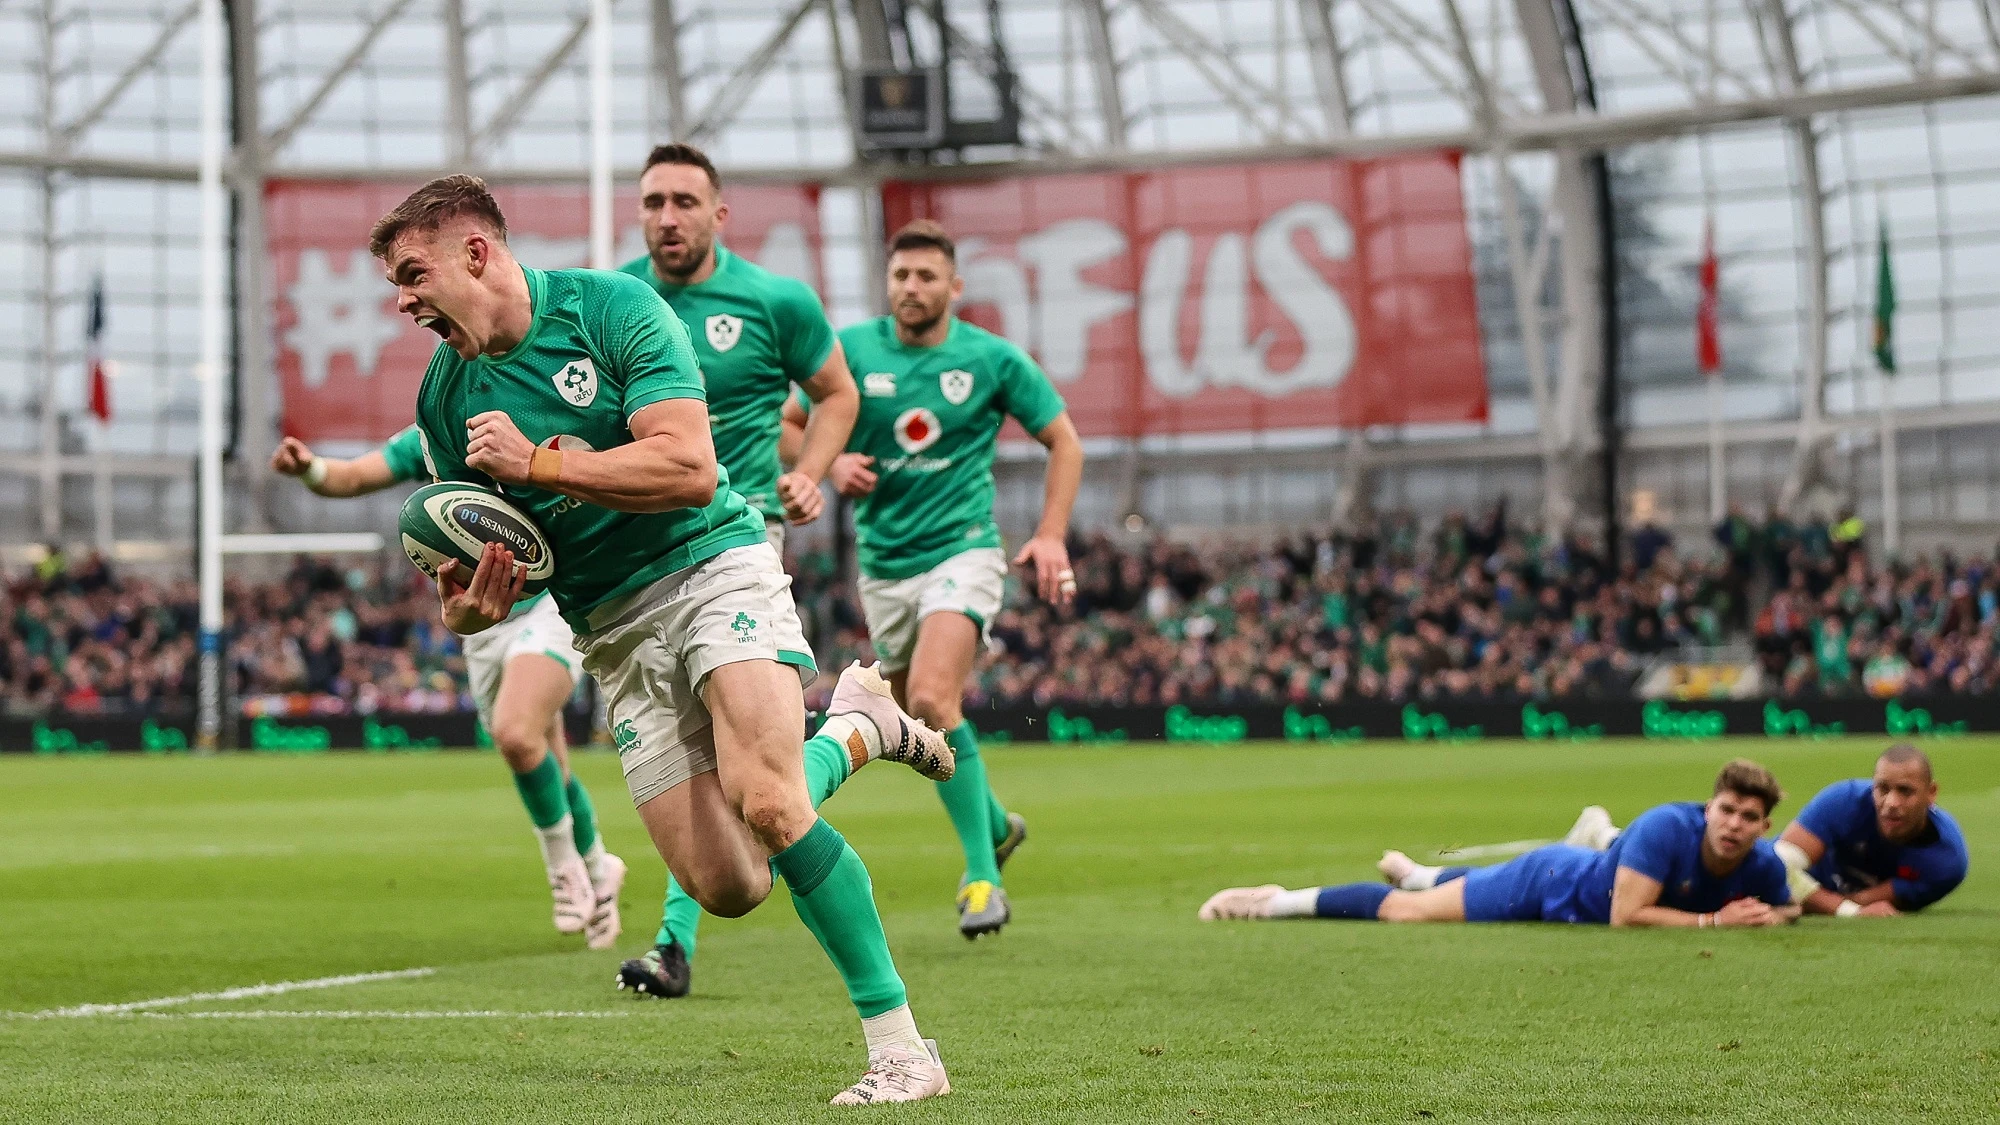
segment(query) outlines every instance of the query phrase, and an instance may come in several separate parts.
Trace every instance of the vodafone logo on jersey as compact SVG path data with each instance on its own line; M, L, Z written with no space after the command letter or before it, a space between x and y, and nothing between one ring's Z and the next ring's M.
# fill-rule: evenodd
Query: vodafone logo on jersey
M928 408L914 407L900 414L894 424L894 435L899 445L907 454L918 454L933 445L942 434L942 427L936 414Z
M564 452L595 452L594 447L584 439L573 435L563 434L553 436L541 443L541 447Z

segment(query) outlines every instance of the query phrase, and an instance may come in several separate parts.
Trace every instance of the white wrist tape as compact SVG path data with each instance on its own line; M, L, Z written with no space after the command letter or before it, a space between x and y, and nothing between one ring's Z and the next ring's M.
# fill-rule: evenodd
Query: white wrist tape
M1788 875L1788 884L1794 901L1802 903L1809 895L1824 888L1806 871L1812 864L1801 847L1789 841L1781 840L1774 845L1774 849L1785 865Z
M322 486L328 474L328 464L324 458L315 456L306 469L302 478L307 487L316 490Z
M1835 915L1842 918L1859 916L1862 912L1862 907L1851 900L1843 900L1836 908Z

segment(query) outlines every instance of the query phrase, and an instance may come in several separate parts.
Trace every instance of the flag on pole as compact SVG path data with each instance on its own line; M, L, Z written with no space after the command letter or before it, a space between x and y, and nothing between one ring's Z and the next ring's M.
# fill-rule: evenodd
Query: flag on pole
M90 383L89 392L89 410L102 422L109 423L111 412L107 365L103 352L103 336L106 322L104 289L102 275L94 278L89 298L86 340L86 353Z
M1894 375L1897 371L1893 335L1893 318L1896 307L1896 296L1886 212L1879 213L1878 256L1874 326L1873 352L1880 370L1887 375Z
M1712 377L1719 373L1723 364L1719 325L1719 264L1715 249L1713 215L1705 221L1703 247L1699 276L1701 291L1697 317L1697 355L1699 370L1706 376Z

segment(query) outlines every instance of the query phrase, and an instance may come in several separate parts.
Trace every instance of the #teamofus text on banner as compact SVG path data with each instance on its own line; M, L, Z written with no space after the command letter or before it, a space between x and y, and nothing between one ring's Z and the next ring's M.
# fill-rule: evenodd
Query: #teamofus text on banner
M1457 153L1431 152L1364 160L1309 160L1182 168L1143 173L1069 174L944 183L891 182L882 190L886 228L924 217L940 221L959 240L959 267L966 280L965 317L1028 347L1058 386L1083 434L1121 436L1486 420L1488 401Z
M394 309L395 292L366 248L371 224L417 185L274 180L266 195L270 280L275 296L274 330L286 433L310 442L380 442L411 422L418 387L438 340ZM730 187L728 241L732 249L768 268L818 286L820 253L819 190L816 185ZM546 269L582 266L587 258L588 194L583 185L495 187L494 191L510 222L509 243L523 264ZM619 261L644 253L633 196L621 196L614 205L620 230Z

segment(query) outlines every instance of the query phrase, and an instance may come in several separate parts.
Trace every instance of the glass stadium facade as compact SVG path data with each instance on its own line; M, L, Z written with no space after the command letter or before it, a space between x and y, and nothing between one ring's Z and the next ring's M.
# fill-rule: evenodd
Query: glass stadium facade
M849 75L869 65L944 59L973 110L1003 64L1017 77L1022 144L962 152L992 172L1156 168L1182 163L1458 149L1491 407L1487 423L1272 434L1220 441L1099 439L1080 520L1109 525L1133 510L1156 522L1244 525L1326 521L1359 493L1378 507L1475 506L1507 492L1525 509L1590 521L1603 507L1600 449L1618 445L1615 505L1643 489L1678 523L1700 524L1709 512L1708 397L1693 349L1703 226L1712 216L1719 268L1729 495L1753 505L1855 502L1874 514L1880 381L1873 356L1878 239L1885 222L1894 260L1902 512L1914 539L1990 542L2000 522L2000 337L1979 327L2000 310L2000 4L1992 0L961 0L621 0L615 12L613 134L623 184L650 143L678 136L706 145L733 180L820 183L821 280L836 324L870 313L879 181L960 175L953 167L860 161L846 108ZM194 0L21 0L0 6L0 369L0 491L10 540L185 542L190 534L195 418L198 57ZM241 465L260 465L278 418L263 206L270 180L401 182L468 168L501 182L582 182L589 154L588 3L553 0L243 0L229 4L235 142L227 173L236 202L233 445ZM379 526L384 511L274 503L251 471L233 522L284 529ZM113 417L89 415L87 309L101 283ZM1019 523L1039 499L1035 473L1003 480L1003 504Z

